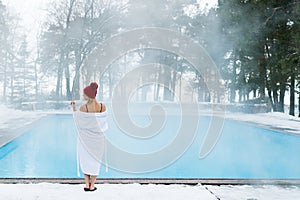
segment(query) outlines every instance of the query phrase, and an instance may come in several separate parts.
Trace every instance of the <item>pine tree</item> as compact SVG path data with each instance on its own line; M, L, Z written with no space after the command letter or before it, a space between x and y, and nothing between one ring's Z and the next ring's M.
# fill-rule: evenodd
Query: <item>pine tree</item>
M0 1L0 75L1 79L0 80L0 84L3 84L2 91L3 100L5 101L6 99L7 90L8 76L9 78L7 61L8 57L8 53L7 51L8 47L7 42L8 44L8 32L9 32L6 18L5 14L7 13L6 11L6 7L3 5L1 0ZM0 99L1 101L1 97Z
M245 91L247 93L252 90L256 96L255 90L259 89L259 95L262 103L265 101L265 90L267 90L269 99L272 105L274 111L284 112L284 100L285 92L290 80L290 87L292 95L294 94L294 88L293 90L295 69L294 65L286 59L291 55L291 48L294 42L291 42L291 40L297 32L292 30L296 27L292 14L295 7L298 2L293 0L287 1L264 0L256 1L237 1L220 1L220 7L219 12L222 17L224 34L232 44L227 51L231 60L231 65L234 69L231 73L230 83L231 93L235 94L235 90L239 90L241 95ZM231 68L229 64L229 68L224 67L225 71ZM294 98L291 95L291 100Z
M17 59L14 70L14 79L13 86L14 88L12 96L12 101L15 103L20 103L28 101L32 101L35 100L36 95L35 94L35 89L34 91L36 81L35 78L35 69L33 65L28 62L29 58L29 54L27 41L26 40L26 36L23 36L23 40L20 46L19 50L17 54Z

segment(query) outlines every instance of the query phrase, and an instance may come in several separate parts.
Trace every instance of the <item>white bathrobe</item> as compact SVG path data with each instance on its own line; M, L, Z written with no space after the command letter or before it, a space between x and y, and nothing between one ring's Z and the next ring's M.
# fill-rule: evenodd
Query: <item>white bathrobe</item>
M82 171L85 174L96 176L99 174L100 168L102 161L103 156L105 152L105 137L104 132L108 129L107 118L107 112L99 113L88 113L77 111L73 114L78 134L77 145L77 161L78 177L79 175L79 164Z

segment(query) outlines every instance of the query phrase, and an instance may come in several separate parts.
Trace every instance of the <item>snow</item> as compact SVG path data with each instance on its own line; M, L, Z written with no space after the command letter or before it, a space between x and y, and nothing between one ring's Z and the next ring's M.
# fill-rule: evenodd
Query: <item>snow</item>
M16 110L7 108L6 106L0 104L0 147L9 141L13 140L16 137L21 133L20 129L25 128L23 127L31 124L38 119L45 115L44 113L24 111Z
M52 184L48 183L40 183L38 184L0 184L0 195L1 199L10 200L20 199L25 200L40 199L47 200L51 200L55 199L59 200L82 199L97 200L101 199L112 200L150 200L156 200L165 199L180 200L184 199L193 200L200 199L215 200L214 196L202 186L169 185L155 185L151 184L147 185L133 184L106 184L96 185L97 190L93 192L83 192L83 185Z
M298 187L292 186L288 187L272 186L273 185L265 186L254 186L244 185L242 186L207 186L208 190L213 191L213 192L219 199L224 200L261 200L259 199L268 200L292 200L299 199L300 195L300 188Z
M25 184L21 183L15 184L6 184L0 182L0 199L13 200L24 200L41 199L46 200L59 199L87 199L91 200L96 199L105 199L109 200L113 199L132 200L136 199L143 200L152 199L150 200L161 199L187 199L191 200L196 199L214 200L218 199L225 200L255 200L262 199L266 200L287 199L299 199L300 195L300 188L295 186L265 185L236 185L238 186L226 185L217 186L211 185L203 185L199 184L194 186L190 185L174 184L168 185L156 184L97 184L98 189L94 192L83 192L84 184L70 184L48 183ZM266 113L254 114L226 113L226 118L236 120L252 123L268 128L295 134L300 134L300 119L283 113ZM13 110L8 108L0 104L0 142L2 133L15 129L19 126L29 124L45 115L45 113Z
M26 125L31 124L31 123L45 114L40 113L36 112L23 111L12 109L10 109L5 106L0 104L0 130L9 130L19 128ZM21 121L22 123L19 122Z
M199 184L194 186L188 185L179 185L175 184L171 185L160 185L150 184L146 185L134 184L99 184L95 186L99 189L93 192L84 192L83 190L84 184L69 184L47 183L39 183L37 184L0 184L0 198L7 200L28 200L37 199L50 200L54 199L58 200L83 199L96 200L100 199L113 200L160 200L164 199L181 200L185 199L190 200L197 200L201 199L206 200L214 200L218 199L225 200L283 200L281 199L290 200L300 199L300 188L295 186L291 187L271 186L255 186L245 185L239 186L225 185L221 186L201 185Z
M300 134L299 129L300 131L300 118L295 117L284 113L275 112L271 112L269 113L248 114L240 113L227 113L226 116L227 119L232 119L247 122L254 123L259 126L271 129L282 131L289 133L296 134Z

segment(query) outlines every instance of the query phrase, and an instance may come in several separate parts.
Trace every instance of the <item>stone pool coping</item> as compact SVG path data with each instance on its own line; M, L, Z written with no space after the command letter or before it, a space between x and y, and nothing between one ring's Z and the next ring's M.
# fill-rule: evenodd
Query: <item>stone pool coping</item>
M103 178L99 177L96 181L97 184L132 184L136 183L141 184L174 184L195 185L199 184L204 185L266 185L287 186L300 186L300 179L248 179L216 178L196 178L192 179L188 178ZM83 178L0 178L0 183L5 184L33 184L45 182L49 183L72 184L83 184L84 182Z

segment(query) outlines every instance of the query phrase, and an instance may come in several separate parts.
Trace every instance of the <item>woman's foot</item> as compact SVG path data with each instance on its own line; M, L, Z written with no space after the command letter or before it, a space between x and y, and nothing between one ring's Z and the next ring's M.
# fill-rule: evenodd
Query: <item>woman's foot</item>
M90 191L91 184L89 182L88 186L86 182L86 188L85 186L84 191Z
M90 188L86 188L85 186L84 191L88 192L89 191L94 191L98 189L96 187Z
M98 189L95 187L91 188L90 187L89 191L94 191Z

